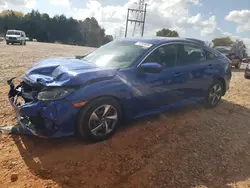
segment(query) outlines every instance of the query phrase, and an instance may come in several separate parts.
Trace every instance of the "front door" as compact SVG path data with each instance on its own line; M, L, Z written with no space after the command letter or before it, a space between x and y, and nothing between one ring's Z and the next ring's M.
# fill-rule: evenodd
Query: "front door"
M179 89L182 83L182 82L175 73L179 72L178 71L178 67L176 67L177 55L177 45L173 44L165 45L161 46L156 49L147 57L143 63L154 62L161 64L165 68L159 73L149 73L145 72L141 73L135 75L135 78L133 82L133 85L137 90L139 94L138 99L143 107L143 110L148 111L160 108L167 105L172 104L177 102L183 98L183 94Z

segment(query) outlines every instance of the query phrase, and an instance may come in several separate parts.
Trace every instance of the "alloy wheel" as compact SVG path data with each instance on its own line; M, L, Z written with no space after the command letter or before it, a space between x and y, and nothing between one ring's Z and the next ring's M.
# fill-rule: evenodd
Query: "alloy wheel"
M214 105L218 103L221 98L222 94L222 88L220 84L215 84L211 89L209 95L209 103L210 101L211 105Z
M114 129L116 124L118 120L118 114L116 108L111 105L102 105L95 109L90 116L88 125L90 130L93 135L98 136L104 136L110 133Z

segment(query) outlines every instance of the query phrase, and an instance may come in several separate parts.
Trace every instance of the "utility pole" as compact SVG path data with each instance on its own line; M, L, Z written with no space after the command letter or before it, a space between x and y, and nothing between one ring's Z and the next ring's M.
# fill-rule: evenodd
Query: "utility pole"
M147 2L145 5L145 10L143 20L142 31L141 36L143 36L144 32L145 24L146 14L147 6Z
M134 23L135 24L134 27L132 35L134 36L136 28L141 28L141 36L143 36L144 32L146 16L147 6L147 4L144 4L144 0L139 0L139 5L138 9L130 9L129 7L127 14L126 26L125 33L125 37L127 37L128 26L128 22ZM136 12L136 19L134 19L130 18L130 12ZM138 23L138 27L137 25Z

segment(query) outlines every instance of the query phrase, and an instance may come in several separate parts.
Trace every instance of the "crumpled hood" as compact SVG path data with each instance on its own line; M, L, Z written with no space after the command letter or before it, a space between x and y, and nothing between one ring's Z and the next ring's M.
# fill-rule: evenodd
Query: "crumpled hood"
M65 57L63 58L54 58L43 60L39 62L34 65L27 71L23 77L24 80L28 80L31 83L39 83L45 86L63 86L78 85L83 84L89 81L97 79L109 79L113 78L118 69L110 68L99 67L94 64L88 63L85 61L78 59L74 57Z

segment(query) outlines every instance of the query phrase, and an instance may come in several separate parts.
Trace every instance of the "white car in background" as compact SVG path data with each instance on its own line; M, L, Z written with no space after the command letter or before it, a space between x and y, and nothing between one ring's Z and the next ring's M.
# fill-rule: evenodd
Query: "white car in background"
M6 38L6 43L8 46L11 42L11 44L18 43L21 45L26 45L26 35L24 31L18 30L8 30L6 34L5 40Z

